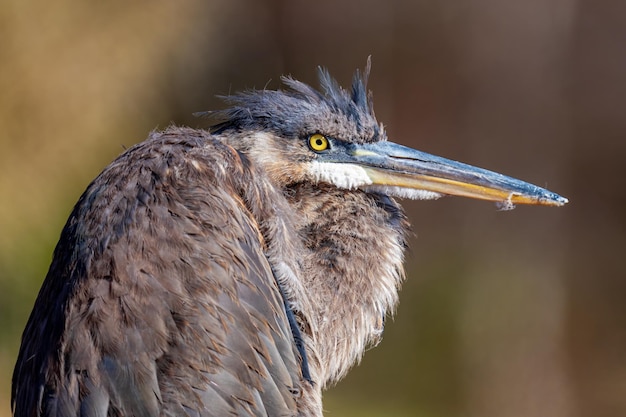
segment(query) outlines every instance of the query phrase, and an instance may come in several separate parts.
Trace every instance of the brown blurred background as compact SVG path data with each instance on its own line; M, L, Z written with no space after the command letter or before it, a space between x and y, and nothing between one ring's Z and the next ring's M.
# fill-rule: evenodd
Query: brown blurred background
M392 140L440 155L499 171L549 188L571 199L571 204L559 209L524 207L505 213L488 203L452 198L431 202L405 202L416 233L408 259L408 274L396 320L388 324L384 342L366 355L362 364L324 398L328 416L520 417L626 416L626 201L626 3L606 0L395 0L304 0L126 1L91 2L64 0L54 2L3 0L0 11L0 417L10 416L10 378L21 334L65 219L86 185L115 156L151 131L173 123L206 126L191 113L223 106L215 96L247 88L278 87L281 73L315 84L316 65L326 66L345 85L355 68L364 66L368 54L373 56L372 88L379 120L385 122Z

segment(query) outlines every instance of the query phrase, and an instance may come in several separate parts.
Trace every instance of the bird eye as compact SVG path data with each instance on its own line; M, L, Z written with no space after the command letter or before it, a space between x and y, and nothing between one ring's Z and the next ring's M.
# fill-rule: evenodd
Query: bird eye
M329 148L329 142L328 140L324 135L320 134L314 134L309 137L309 145L313 151L323 151Z

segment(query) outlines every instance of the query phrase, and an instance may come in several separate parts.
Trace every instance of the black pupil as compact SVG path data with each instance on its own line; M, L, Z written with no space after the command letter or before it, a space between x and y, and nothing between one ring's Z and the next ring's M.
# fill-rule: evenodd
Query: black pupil
M318 139L320 138L316 139L316 145L318 146L322 146L323 144L323 143L322 139Z

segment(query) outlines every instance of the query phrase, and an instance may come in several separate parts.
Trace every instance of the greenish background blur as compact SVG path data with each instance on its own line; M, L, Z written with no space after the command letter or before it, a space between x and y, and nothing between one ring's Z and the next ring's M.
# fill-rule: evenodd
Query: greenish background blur
M626 221L626 3L606 0L325 0L105 1L60 0L56 2L5 0L0 5L0 417L10 416L10 379L23 328L50 261L52 251L71 208L90 180L123 149L171 123L206 126L191 113L223 106L215 96L247 88L278 88L281 73L315 84L316 65L325 65L345 85L370 54L374 57L371 81L379 120L385 123L392 140L440 155L496 170L550 188L572 200L564 209L520 207L511 212L499 212L493 204L456 198L405 204L416 233L407 261L408 273L396 319L387 326L384 342L366 355L362 364L324 398L328 416L519 417L626 416Z

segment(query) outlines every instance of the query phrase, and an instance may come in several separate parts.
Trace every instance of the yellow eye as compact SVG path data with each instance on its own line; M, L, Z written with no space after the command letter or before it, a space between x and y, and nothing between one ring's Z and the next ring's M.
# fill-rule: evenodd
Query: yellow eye
M328 140L324 135L320 134L314 134L309 137L309 145L313 151L323 151L329 148L329 144Z

